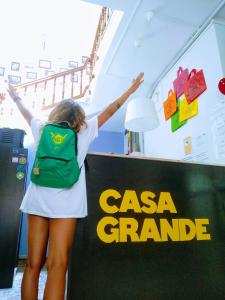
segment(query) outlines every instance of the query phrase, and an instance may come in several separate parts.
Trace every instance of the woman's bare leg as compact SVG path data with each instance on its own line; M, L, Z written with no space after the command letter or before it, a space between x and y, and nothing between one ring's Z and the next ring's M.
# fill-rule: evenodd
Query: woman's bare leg
M49 243L47 263L47 267L48 273L46 285L44 295L44 300L64 300L65 288L65 283L66 275L68 264L69 255L73 241L76 225L76 218L55 218L53 219L49 219Z
M29 214L28 217L28 257L23 277L21 289L21 296L22 300L37 300L38 296L38 284L39 276L41 269L45 262L46 258L46 252L48 240L49 223L49 219L44 217Z

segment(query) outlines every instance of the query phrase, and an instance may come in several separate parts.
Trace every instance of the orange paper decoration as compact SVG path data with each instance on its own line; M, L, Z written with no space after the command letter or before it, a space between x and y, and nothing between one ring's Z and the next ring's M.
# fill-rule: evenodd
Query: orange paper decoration
M165 119L168 120L177 110L177 100L176 93L172 91L172 88L168 93L168 97L166 101L164 103L164 111Z

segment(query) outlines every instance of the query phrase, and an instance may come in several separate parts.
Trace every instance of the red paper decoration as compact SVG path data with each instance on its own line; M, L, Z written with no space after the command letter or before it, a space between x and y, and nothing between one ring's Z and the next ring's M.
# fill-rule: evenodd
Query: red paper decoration
M190 73L188 77L188 81L185 83L184 90L185 95L189 104L204 92L207 88L204 75L203 70L198 71L198 73L196 69L193 69Z
M174 89L178 99L184 92L184 86L187 80L188 80L189 72L187 68L184 71L181 66L179 68L177 72L177 78L173 81Z
M218 86L218 87L220 91L224 96L225 94L225 78L223 78L219 81Z

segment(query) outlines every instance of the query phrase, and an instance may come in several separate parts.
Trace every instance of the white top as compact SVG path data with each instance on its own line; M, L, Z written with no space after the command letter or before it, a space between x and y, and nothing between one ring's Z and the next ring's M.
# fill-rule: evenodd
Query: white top
M43 187L30 182L29 186L23 199L20 209L25 213L33 214L53 218L82 218L87 216L87 206L86 185L84 161L90 144L98 135L98 125L97 116L89 120L86 120L87 128L82 127L78 135L78 163L81 168L81 171L79 179L70 189L63 188L63 189ZM37 146L40 138L40 130L44 123L44 122L34 117L31 122L31 128L35 143Z

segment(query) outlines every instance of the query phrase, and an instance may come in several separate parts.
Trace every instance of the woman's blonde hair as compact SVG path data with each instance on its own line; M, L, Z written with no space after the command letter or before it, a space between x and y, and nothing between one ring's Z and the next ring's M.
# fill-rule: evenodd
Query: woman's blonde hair
M85 113L82 107L75 101L71 99L66 99L64 100L63 100L53 109L49 115L48 119L48 123L55 123L64 121L68 122L71 127L78 133L83 125L87 126L86 122L85 121Z

